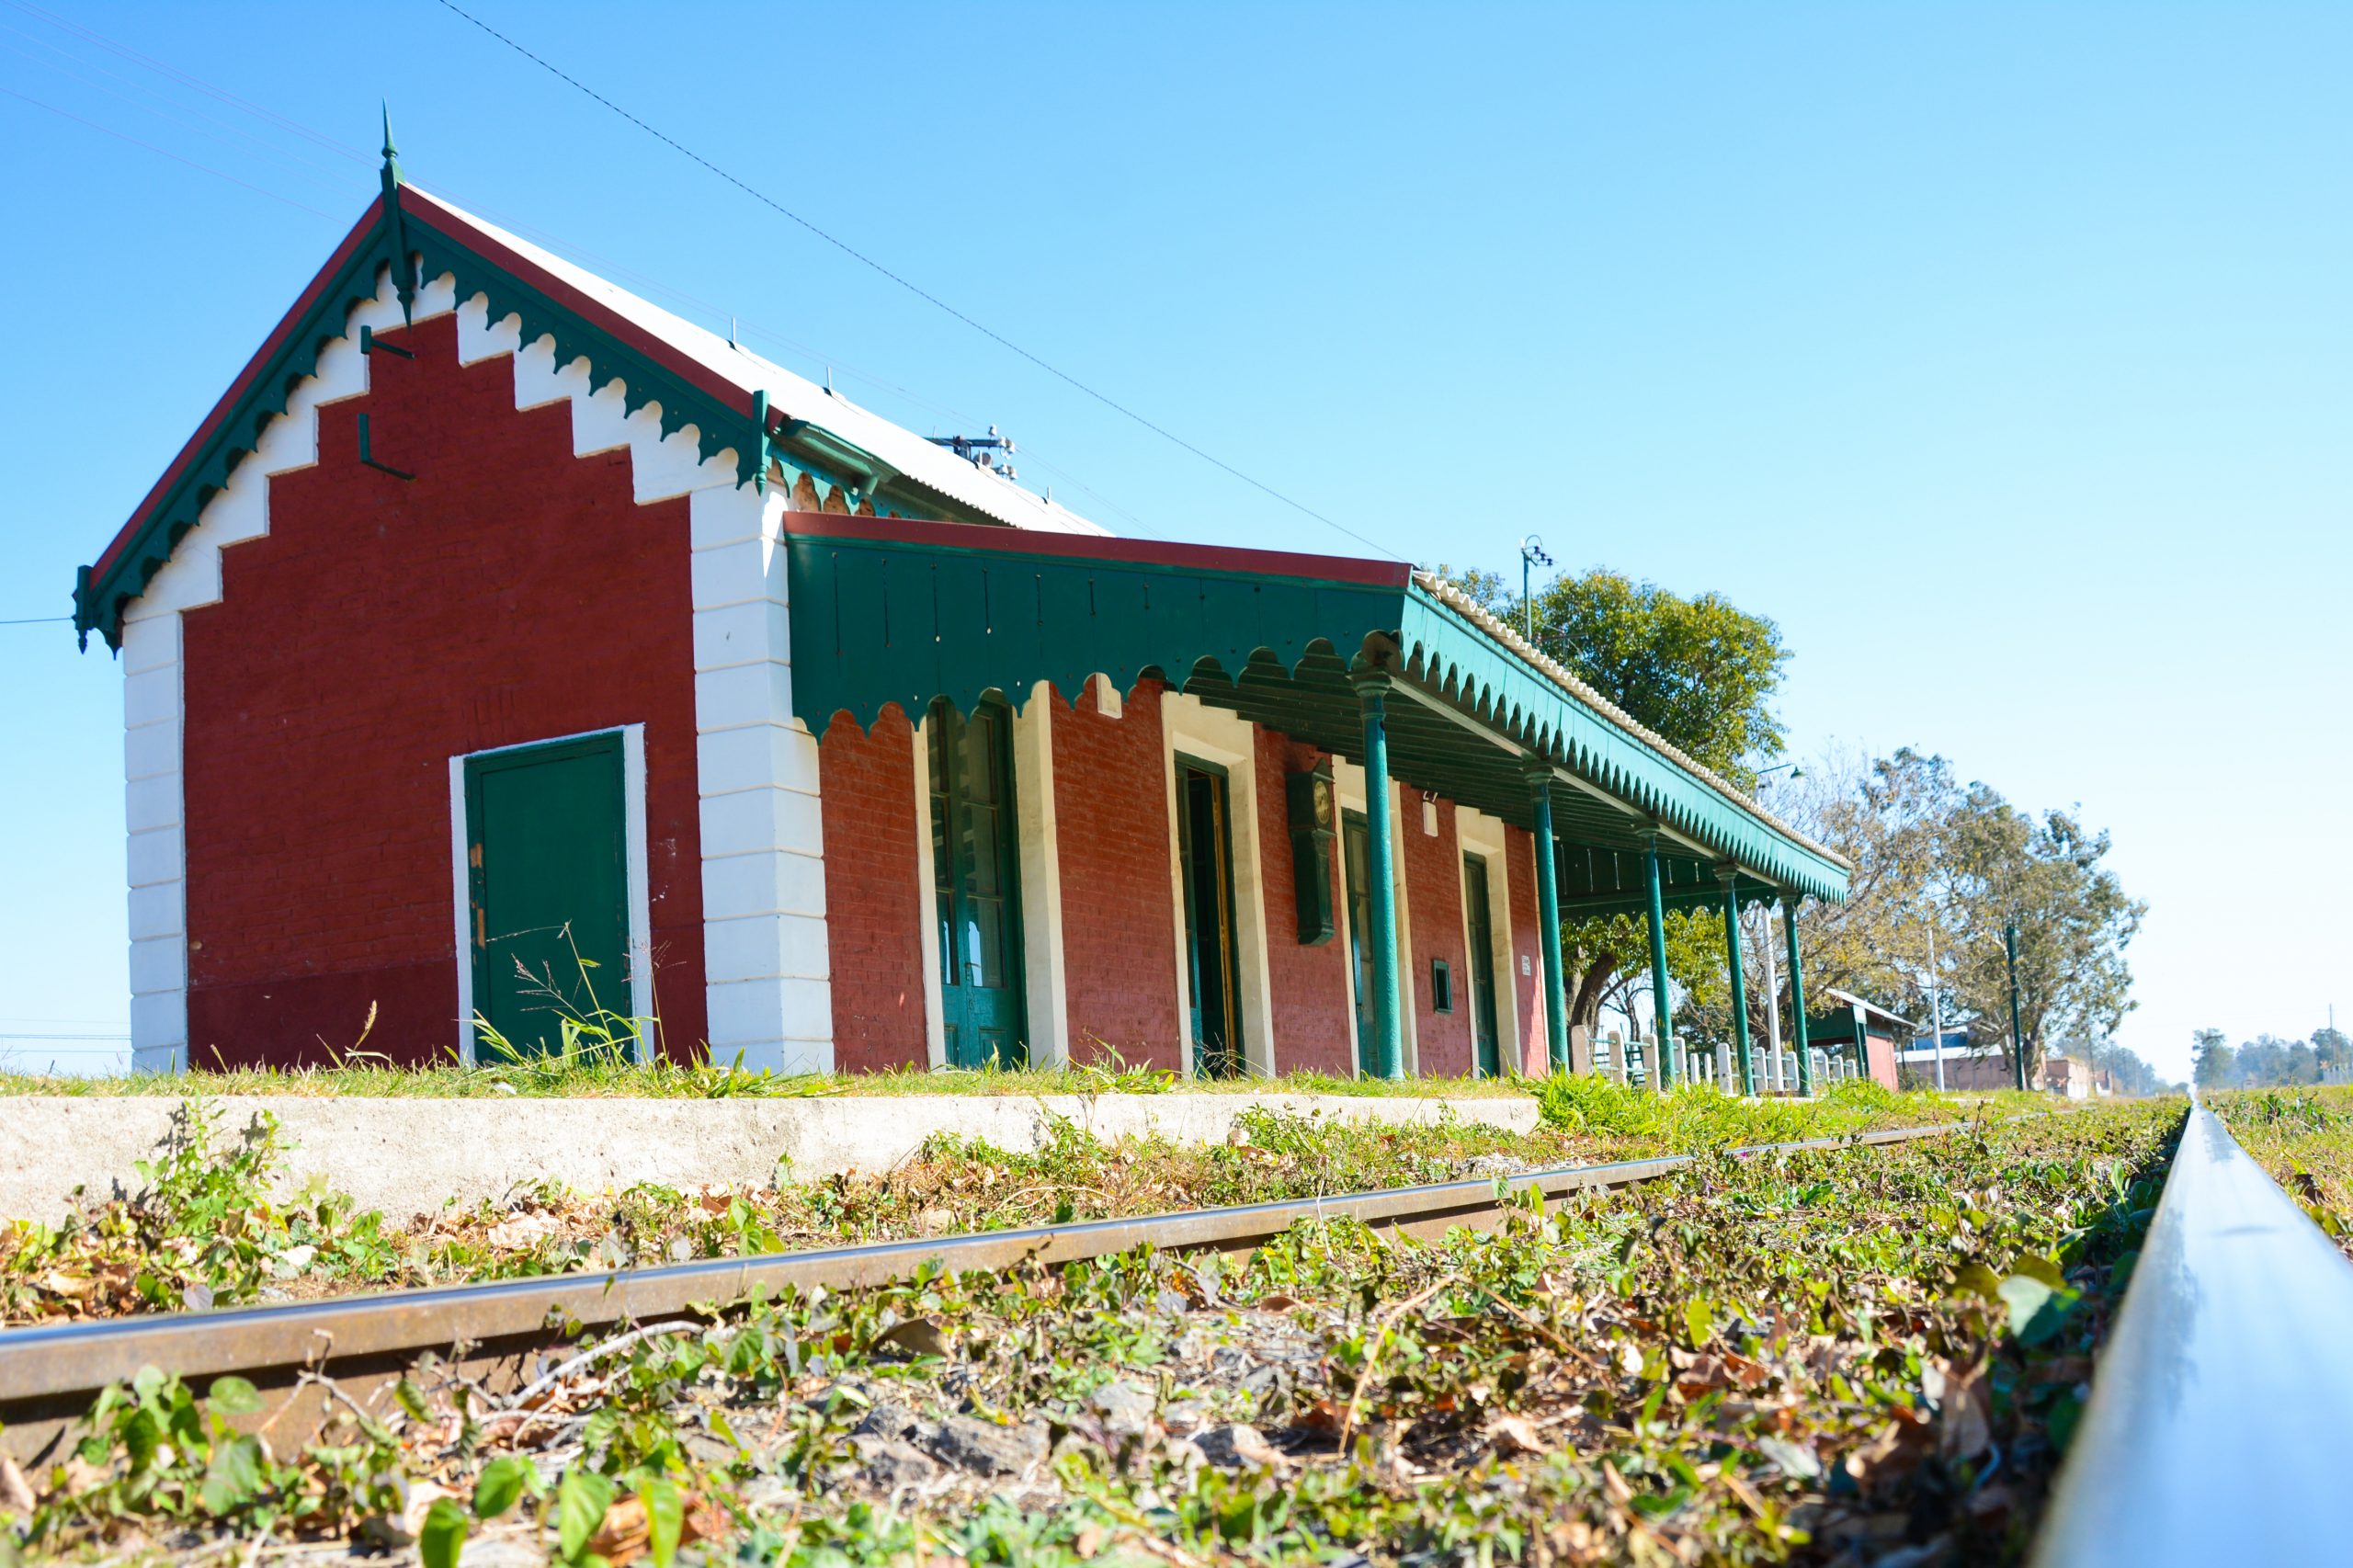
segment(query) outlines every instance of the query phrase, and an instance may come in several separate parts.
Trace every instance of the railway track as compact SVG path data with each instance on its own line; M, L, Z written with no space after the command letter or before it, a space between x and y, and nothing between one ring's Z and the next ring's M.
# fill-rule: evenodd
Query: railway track
M872 1288L907 1279L926 1264L959 1273L1068 1264L1152 1246L1169 1252L1248 1252L1305 1221L1351 1220L1380 1231L1431 1239L1456 1226L1491 1226L1509 1201L1654 1181L1690 1164L1691 1156L1677 1155L1520 1173L1502 1180L1474 1179L1327 1197L602 1272L501 1280L221 1311L101 1320L0 1331L0 1450L24 1462L48 1456L101 1392L153 1365L195 1382L230 1373L250 1381L263 1398L256 1418L284 1435L315 1425L328 1396L316 1375L332 1374L342 1393L369 1403L426 1354L442 1356L494 1392L528 1381L535 1359L583 1331L680 1316L699 1307L785 1290ZM1737 1155L1895 1143L1953 1132L1957 1123L1736 1149Z

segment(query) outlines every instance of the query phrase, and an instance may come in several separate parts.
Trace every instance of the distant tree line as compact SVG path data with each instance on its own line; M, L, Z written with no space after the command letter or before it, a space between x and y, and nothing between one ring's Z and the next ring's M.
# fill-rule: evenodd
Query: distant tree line
M2202 1029L2194 1034L2195 1081L2202 1087L2223 1088L2286 1086L2345 1081L2353 1064L2353 1039L2332 1027L2315 1030L2309 1041L2282 1040L2267 1033L2234 1048L2221 1029Z
M2086 1062L2093 1070L2106 1073L2116 1093L2128 1096L2145 1096L2181 1091L2182 1085L2161 1078L2154 1068L2132 1051L2106 1039L2088 1041L2061 1041L2054 1053Z

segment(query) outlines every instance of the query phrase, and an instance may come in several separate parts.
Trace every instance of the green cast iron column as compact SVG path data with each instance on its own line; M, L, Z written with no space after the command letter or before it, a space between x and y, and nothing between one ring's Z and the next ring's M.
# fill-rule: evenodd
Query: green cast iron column
M1550 791L1552 772L1549 766L1531 765L1527 777L1532 792L1534 851L1541 931L1543 997L1549 1059L1553 1071L1566 1073L1571 1066L1568 1046L1563 955L1562 949L1557 864Z
M1798 899L1784 896L1783 908L1794 1025L1794 1048L1798 1061L1801 1093L1810 1096L1815 1092L1811 1057L1798 929Z
M1653 1078L1654 1086L1662 1092L1673 1086L1673 1039L1665 937L1663 895L1657 843L1658 830L1645 829L1645 879L1648 904L1648 923L1654 1020Z
M1385 733L1385 695L1392 682L1387 675L1374 670L1354 676L1363 717L1369 888L1375 1055L1379 1075L1391 1081L1404 1077L1395 899L1395 872Z
M2013 920L2006 927L2005 936L2008 970L2015 1085L2019 1092L2025 1092L2029 1086L2021 1018L2021 1012L2017 964L2018 924Z
M1726 868L1720 872L1724 887L1724 913L1728 969L1737 1058L1740 1064L1742 1094L1753 1096L1755 1090L1751 1060L1751 1033L1746 1007L1747 998L1739 929L1739 902L1736 889L1737 869Z

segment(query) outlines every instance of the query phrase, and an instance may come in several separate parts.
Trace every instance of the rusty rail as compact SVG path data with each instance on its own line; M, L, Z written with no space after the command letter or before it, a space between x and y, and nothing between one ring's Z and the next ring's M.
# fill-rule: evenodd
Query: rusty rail
M349 1296L307 1302L93 1321L0 1331L0 1446L24 1459L47 1447L106 1389L153 1365L193 1380L234 1372L252 1381L275 1408L297 1394L307 1370L331 1370L339 1381L381 1384L432 1351L477 1369L514 1362L561 1339L559 1325L592 1327L665 1317L762 1292L870 1287L904 1280L927 1263L961 1273L1083 1261L1151 1245L1171 1252L1251 1250L1305 1221L1351 1220L1380 1230L1427 1236L1493 1221L1503 1209L1495 1180L1473 1179L1345 1195L585 1274L541 1277ZM1545 1199L1659 1178L1690 1163L1691 1155L1675 1155L1514 1174L1501 1183L1512 1199L1534 1189ZM1735 1149L1738 1155L1898 1142L1955 1131L1951 1123Z

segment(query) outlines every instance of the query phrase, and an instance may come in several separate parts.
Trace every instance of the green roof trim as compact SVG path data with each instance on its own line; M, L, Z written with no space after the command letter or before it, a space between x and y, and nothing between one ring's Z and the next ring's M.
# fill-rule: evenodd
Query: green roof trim
M992 689L1020 700L1041 680L1071 697L1097 672L1126 689L1145 676L1343 756L1356 756L1362 733L1348 668L1366 662L1388 664L1406 693L1388 703L1393 776L1524 826L1533 814L1516 747L1535 753L1612 799L1560 780L1553 788L1565 906L1597 913L1639 905L1642 885L1621 877L1647 819L1694 843L1664 846L1670 905L1721 908L1720 863L1742 868L1741 896L1754 902L1785 892L1836 902L1847 896L1847 869L1597 699L1586 700L1508 645L1481 616L1401 565L1008 531L791 514L786 543L794 714L821 736L838 712L869 728L887 703L916 717L938 697L966 711ZM1506 742L1482 738L1462 718Z
M1579 694L1565 670L1537 665L1533 650L1459 594L1430 577L1417 575L1409 594L1398 641L1408 669L1445 701L1719 855L1783 887L1827 901L1844 902L1847 869L1835 858L1768 818L1758 807L1588 692Z
M656 403L665 437L693 426L701 458L760 452L758 420L779 421L732 387L708 387L687 367L669 361L657 340L631 341L634 328L604 324L559 294L570 291L557 280L543 290L435 219L432 199L400 186L388 161L384 197L371 206L231 387L97 563L77 573L73 621L85 648L92 631L119 649L123 612L146 588L272 421L284 415L295 389L315 371L327 345L349 335L348 316L376 296L386 271L393 272L405 313L419 281L452 277L458 301L484 297L490 321L518 317L521 346L551 337L557 364L586 359L593 388L620 381L628 413ZM825 489L857 492L862 500L896 474L887 462L806 421L796 420L773 432L767 447L778 461ZM755 456L739 463L741 483L761 478ZM968 509L942 496L929 509L953 517ZM404 246L407 265L394 267Z

